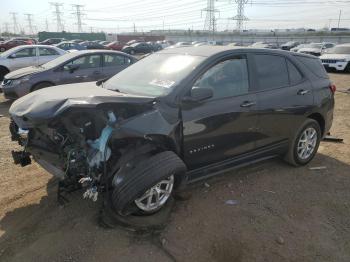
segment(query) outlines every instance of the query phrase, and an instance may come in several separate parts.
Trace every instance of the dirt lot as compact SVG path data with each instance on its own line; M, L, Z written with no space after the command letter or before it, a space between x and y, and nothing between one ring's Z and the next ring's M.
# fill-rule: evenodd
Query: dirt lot
M8 127L9 120L7 111L10 104L1 97L0 106L0 132L0 261L177 261L328 261L350 261L350 146L350 95L338 92L336 96L335 120L331 131L333 135L344 138L344 144L322 142L316 158L306 167L294 168L277 159L232 172L217 178L192 186L192 196L188 201L177 202L167 227L159 236L139 235L119 229L105 229L98 226L97 221L98 203L81 199L81 192L74 193L69 204L62 208L57 205L56 194L57 181L35 164L23 168L13 165L10 152L17 145L10 141ZM340 91L350 88L350 74L330 74ZM310 170L309 167L326 166L324 170ZM225 200L233 200L234 205L225 204Z

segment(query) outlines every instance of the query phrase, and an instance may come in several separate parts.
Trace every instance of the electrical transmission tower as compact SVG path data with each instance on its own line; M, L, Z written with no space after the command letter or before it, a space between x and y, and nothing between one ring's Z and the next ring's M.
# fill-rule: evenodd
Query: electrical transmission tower
M236 25L236 29L239 33L240 32L243 30L243 25L244 21L248 20L248 19L244 14L245 3L246 4L247 4L249 0L235 0L238 6L237 7L237 15L232 18L232 20L237 20Z
M24 14L27 18L28 26L29 30L29 34L32 35L34 35L34 31L32 23L32 19L33 15L31 14Z
M5 22L7 23L4 23L5 31L7 33L9 33L9 23Z
M63 5L62 3L52 2L49 3L55 8L55 11L53 13L56 17L57 28L57 32L63 31L64 29L64 28L61 17L62 13L60 10L60 7L64 6Z
M11 16L12 14L13 26L13 32L14 34L19 33L19 29L17 21L17 13L13 12L10 12Z
M81 11L81 7L82 9L83 5L73 4L73 8L75 8L75 12L73 13L76 17L77 21L78 31L80 34L83 30L82 29L82 16L84 15Z
M204 25L204 30L212 31L213 33L214 34L216 30L216 20L215 13L219 11L216 9L215 8L215 0L207 0L207 6L206 8L202 10L202 12L206 12L205 24Z

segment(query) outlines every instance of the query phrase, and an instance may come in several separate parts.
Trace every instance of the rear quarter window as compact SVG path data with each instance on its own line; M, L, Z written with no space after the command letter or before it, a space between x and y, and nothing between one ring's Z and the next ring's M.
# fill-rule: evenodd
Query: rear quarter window
M316 58L300 56L294 56L303 64L315 75L321 78L327 78L328 80L328 76L326 71L320 60L321 59Z

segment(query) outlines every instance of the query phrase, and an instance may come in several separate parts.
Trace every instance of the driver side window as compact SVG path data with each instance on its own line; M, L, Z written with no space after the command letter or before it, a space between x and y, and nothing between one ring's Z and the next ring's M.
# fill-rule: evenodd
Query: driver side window
M247 94L249 89L249 83L247 63L247 59L245 55L239 55L227 60L221 62L215 65L205 72L195 83L193 88L210 88L213 92L213 99L229 97Z

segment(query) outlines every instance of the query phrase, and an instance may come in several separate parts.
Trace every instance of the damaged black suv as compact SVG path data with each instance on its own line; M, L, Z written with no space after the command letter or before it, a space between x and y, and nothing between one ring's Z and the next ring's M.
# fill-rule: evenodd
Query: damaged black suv
M315 155L321 139L330 129L333 117L335 87L330 81L319 59L308 55L275 50L200 46L165 50L148 56L106 81L51 87L34 92L15 101L10 109L12 138L24 147L23 151L13 153L15 161L23 165L29 164L32 158L49 172L61 178L63 186L84 188L84 197L96 200L100 192L107 193L111 209L118 215L150 215L165 207L176 190L181 190L187 183L220 173L231 168L278 156L295 166L307 164Z

